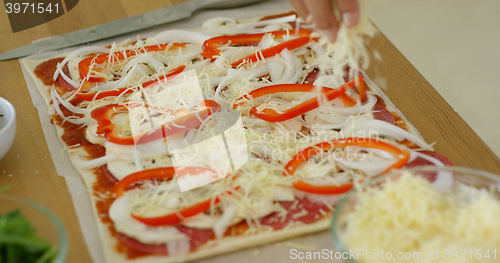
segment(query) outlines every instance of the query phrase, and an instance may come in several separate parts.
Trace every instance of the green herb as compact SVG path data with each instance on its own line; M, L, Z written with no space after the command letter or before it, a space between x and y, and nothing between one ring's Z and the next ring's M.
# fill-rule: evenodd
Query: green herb
M4 215L0 215L0 263L47 263L53 261L57 253L56 249L48 242L37 235L35 229L24 216L22 216L21 211L18 209ZM0 194L12 186L11 185L0 187Z
M0 194L1 194L7 190L9 190L12 186L12 184L9 184L5 185L1 187L0 188Z

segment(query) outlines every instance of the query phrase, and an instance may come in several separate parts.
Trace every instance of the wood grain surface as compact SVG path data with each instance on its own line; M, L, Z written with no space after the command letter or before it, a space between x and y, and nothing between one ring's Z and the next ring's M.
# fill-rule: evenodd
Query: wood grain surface
M11 182L14 186L7 194L28 198L38 202L49 208L62 220L69 236L70 247L67 262L91 262L78 222L70 196L63 178L57 175L44 139L38 114L31 101L18 60L0 61L0 96L12 102L17 111L17 132L15 141L11 150L0 162L0 186ZM378 51L383 58L383 62L373 60L367 72L379 85L385 81L386 93L391 100L420 132L427 142L436 142L435 149L453 160L456 165L478 168L500 174L500 161L476 134L388 40L382 33L370 42L370 49ZM66 33L107 22L143 13L184 1L182 0L149 0L145 5L144 1L128 0L80 0L79 4L67 14L40 26L13 34L4 7L0 7L0 39L3 40L0 46L0 53L28 44L37 39ZM275 10L278 14L284 10Z

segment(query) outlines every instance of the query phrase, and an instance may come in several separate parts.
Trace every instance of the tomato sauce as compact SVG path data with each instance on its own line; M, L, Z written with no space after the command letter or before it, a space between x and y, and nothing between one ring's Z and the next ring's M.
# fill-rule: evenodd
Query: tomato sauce
M112 236L116 237L117 233L114 228L111 220L108 214L109 209L115 199L114 194L114 187L117 182L110 180L106 166L92 169L97 181L92 185L93 192L96 202L97 213L102 223L106 225ZM105 155L105 148L99 145L95 145L86 140L85 135L85 128L68 122L63 122L62 118L57 115L53 117L53 121L65 130L61 138L69 146L80 145L88 153L91 158L98 158ZM135 258L146 255L146 254L139 252L120 242L116 246L117 251L125 253L127 258ZM68 111L63 107L61 107L66 116L69 116Z
M112 222L108 215L109 208L115 199L114 196L114 186L116 183L112 181L107 176L102 167L92 170L96 177L96 181L93 185L93 194L96 198L96 208L101 222L107 225L112 236L116 236L116 232L113 227ZM69 146L78 146L83 148L87 153L90 159L98 158L105 155L105 147L93 144L85 138L85 133L86 129L84 126L64 121L62 117L56 114L52 118L52 123L59 126L64 130L61 139ZM42 63L36 67L35 72L36 76L41 79L44 84L51 86L53 85L60 86L59 82L53 80L53 76L56 69L57 64L61 62L64 58L56 58ZM120 242L117 246L117 251L126 251L127 258L132 258L137 257L137 253ZM67 109L61 104L60 108L65 117L74 116L82 117L81 115L75 114ZM82 100L76 98L71 101L72 105L78 105Z
M114 187L116 183L112 181L104 170L107 167L103 166L98 168L93 169L93 173L96 177L96 182L92 185L93 192L96 202L97 213L102 223L106 225L112 236L118 235L113 226L113 224L108 214L109 209L115 199L114 194ZM91 158L98 158L105 155L105 148L99 145L95 145L86 140L85 135L85 128L68 122L64 122L60 116L55 115L53 118L54 123L58 125L64 129L64 133L61 137L64 142L69 146L80 145L88 153ZM142 253L138 253L122 243L118 243L116 246L117 251L125 253L128 258L134 258L145 255ZM61 107L66 116L67 110Z
M42 63L37 66L34 71L35 75L47 86L58 85L58 83L52 79L57 68L57 64L63 61L65 59L63 58L55 58L50 60L49 60Z
M53 80L53 77L57 68L57 65L62 62L65 58L55 58L44 62L40 64L35 68L34 72L37 77L44 83L44 85L50 86L54 85L59 94L63 94L69 91L74 90L74 87L73 87L59 75L56 80ZM69 70L66 64L62 70L69 77Z

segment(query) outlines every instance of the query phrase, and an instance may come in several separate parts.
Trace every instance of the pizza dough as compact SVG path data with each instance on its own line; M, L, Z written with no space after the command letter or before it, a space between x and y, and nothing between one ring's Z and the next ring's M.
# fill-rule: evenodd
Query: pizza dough
M313 158L314 162L303 164L294 176L283 176L286 165L299 151L325 141L353 137L381 141L408 153L411 160L419 156L413 149L433 150L418 135L362 71L360 81L352 81L336 71L319 77L316 68L321 59L328 58L325 50L310 37L308 31L298 32L292 29L294 17L287 16L263 22L234 23L229 19L215 19L206 23L201 31L168 31L151 38L104 47L86 47L68 54L65 60L23 60L24 65L30 72L54 119L56 130L68 151L71 160L92 192L92 201L107 261L114 262L135 258L141 262L174 262L182 260L195 260L327 229L333 207L343 193L328 195L302 191L293 186L297 180L315 184L342 185L372 176L392 167L394 160L385 153L367 146L342 147ZM214 103L227 108L236 108L241 116L219 132L222 140L214 141L198 139L195 144L206 143L196 154L196 161L175 166L211 167L228 153L233 162L222 170L225 175L228 169L239 170L231 176L222 176L210 184L194 187L186 200L172 198L163 193L176 194L179 190L165 191L176 187L176 180L148 182L118 198L114 192L116 182L151 169L171 167L176 160L172 152L190 147L169 148L167 154L162 143L151 152L126 143L124 137L136 141L147 121L166 131L185 128L189 120L199 121L196 126L165 137L166 141L181 141L203 135L207 130L195 128L210 118L201 116L205 111L211 118L212 127L227 119ZM306 111L290 119L268 122L255 116L266 112L278 114L307 100L320 100L315 89L310 92L292 92L270 96L274 91L267 92L264 100L246 96L252 92L310 82L325 87L324 94L350 82L349 88L317 109ZM212 200L210 210L193 215L174 226L148 226L130 215L146 218L188 208L206 199ZM253 34L251 39L236 43L241 36L218 44L208 53L205 43L221 34L233 35L238 33ZM235 155L231 152L241 140L237 132L226 134L227 127L244 129L247 149ZM111 106L108 127L96 110ZM146 256L134 250L139 247L144 251L170 254L170 256ZM235 158L247 152L246 161L235 167ZM194 244L192 236L209 235L201 244ZM343 158L330 162L328 156L338 156L354 154L351 159ZM179 161L183 161L193 152L179 152ZM226 149L213 156L223 141ZM361 87L364 83L368 92L364 100ZM160 230L165 231L165 235L154 235ZM197 80L186 86L191 77ZM128 124L135 122L138 130ZM109 213L111 205L117 212ZM185 117L182 123L173 122ZM56 80L49 78L56 72ZM257 36L261 32L273 32Z

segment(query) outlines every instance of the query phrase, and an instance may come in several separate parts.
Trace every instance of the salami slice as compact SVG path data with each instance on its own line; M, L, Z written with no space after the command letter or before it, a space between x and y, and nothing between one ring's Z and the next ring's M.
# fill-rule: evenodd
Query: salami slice
M142 252L148 254L164 255L168 255L168 250L166 244L155 245L153 244L145 244L138 241L137 240L117 232L117 237L123 244L136 251ZM175 227L181 232L188 236L190 240L191 251L195 250L196 248L205 243L209 240L213 238L214 235L212 230L210 230L188 228L184 226L178 225Z
M71 91L76 89L70 84L59 74L57 78L57 80L61 86L61 87L66 88L64 89ZM68 65L66 65L62 68L62 72L67 76L70 78L71 78L71 76L69 70Z
M429 156L437 159L443 163L445 165L453 166L451 165L453 165L452 161L445 156L437 153L435 152L425 151L420 152ZM406 167L410 167L428 165L435 165L429 161L424 159L420 157L419 157L414 160L406 165Z
M303 83L306 84L313 84L315 80L319 77L319 71L316 67L312 72L308 74L306 78L304 79Z
M107 165L103 165L102 167L101 165L101 170L102 172L111 183L116 184L119 182L116 178L109 170L107 167Z
M384 121L391 124L395 124L395 119L394 115L383 106L379 104L375 104L372 110L373 115L374 119Z
M191 250L193 250L197 247L205 243L214 237L214 233L212 229L199 229L189 228L185 226L180 225L176 225L177 229L181 232L188 236L190 239Z
M375 96L377 100L376 104L379 105L384 106L382 107L386 107L386 103L383 99L383 98L378 95L375 95Z
M129 237L120 233L116 233L116 237L121 243L134 250L137 251L147 254L163 255L167 255L169 253L165 244L157 245L145 244L140 242L135 239Z
M287 210L287 215L283 218L277 211L261 219L260 224L270 226L277 230L282 229L291 222L295 221L302 222L308 224L315 222L322 218L323 216L322 212L326 212L330 210L325 204L316 203L311 201L306 198L301 199L296 199L296 201L283 201L277 202ZM293 203L298 202L295 204Z
M446 157L442 155L435 152L425 151L420 152L429 156L437 159L443 163L445 165L453 165L453 163ZM431 166L435 165L431 162L420 157L419 157L414 160L406 165L407 168L418 166L426 166L431 165ZM433 182L437 179L438 173L436 172L431 172L433 173L429 173L421 174L421 176L425 178L431 182Z

